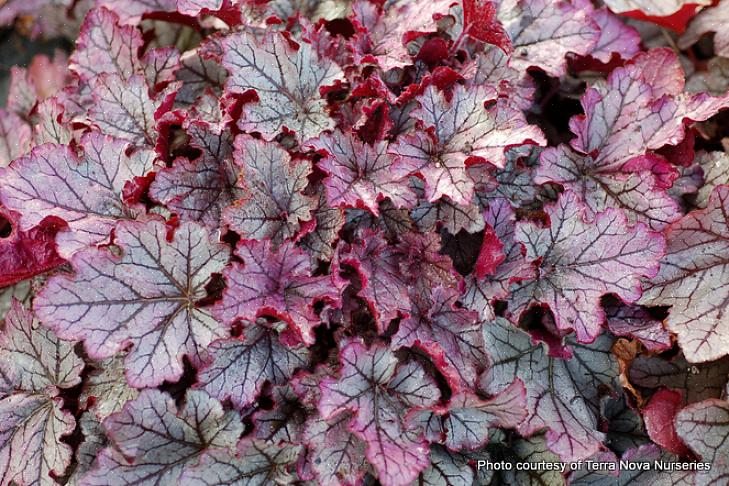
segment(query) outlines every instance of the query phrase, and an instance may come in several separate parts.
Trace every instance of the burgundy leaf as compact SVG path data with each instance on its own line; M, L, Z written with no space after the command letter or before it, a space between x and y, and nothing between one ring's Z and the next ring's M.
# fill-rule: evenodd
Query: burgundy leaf
M64 261L57 253L55 238L60 226L57 222L47 220L27 231L20 230L20 215L14 212L9 211L0 205L0 228L10 230L10 234L0 240L0 286L12 285L52 269L64 263Z
M683 403L683 398L681 393L677 391L669 389L661 389L653 395L642 411L646 429L652 441L659 445L668 451L678 455L686 455L688 451L685 445L677 435L674 423L674 418L681 408Z
M146 222L123 222L116 225L115 242L123 254L119 257L107 249L89 249L76 253L70 261L76 274L54 276L34 301L35 309L42 322L64 338L83 340L88 355L96 360L110 357L132 342L133 348L126 360L126 377L136 387L157 386L165 380L174 381L183 374L182 356L186 355L196 363L200 362L200 354L212 340L226 336L226 328L212 317L208 308L198 307L194 304L206 295L205 287L212 273L220 272L229 259L226 247L210 240L207 231L199 225L187 223L178 226L172 241L167 241L167 228L163 222L154 220Z
M275 317L285 321L297 337L307 344L312 344L314 340L313 329L320 322L313 309L314 301L338 302L346 282L336 274L312 277L309 258L303 251L286 242L274 252L270 239L261 241L242 241L237 246L236 255L242 259L243 264L233 263L224 270L227 287L224 292L222 301L217 305L215 315L224 322L231 323L238 319L253 320L263 315Z
M239 410L254 402L266 381L276 385L283 385L289 380L296 368L306 366L309 352L303 345L289 346L283 343L277 332L259 323L248 323L241 339L225 339L214 342L208 348L210 359L203 366L198 377L199 386L215 397L221 400L230 400Z

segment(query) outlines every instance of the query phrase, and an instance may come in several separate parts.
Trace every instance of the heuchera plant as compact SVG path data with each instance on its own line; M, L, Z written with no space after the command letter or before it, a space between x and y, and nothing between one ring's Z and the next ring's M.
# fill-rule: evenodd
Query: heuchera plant
M294 484L407 486L729 484L729 163L726 109L729 105L729 0L100 0L0 1L0 23L39 37L68 37L75 48L11 69L8 103L0 117L0 486ZM538 464L590 460L614 466L621 460L651 464L650 469L553 471ZM652 468L653 461L711 462L710 470ZM525 470L478 467L486 462L533 463Z

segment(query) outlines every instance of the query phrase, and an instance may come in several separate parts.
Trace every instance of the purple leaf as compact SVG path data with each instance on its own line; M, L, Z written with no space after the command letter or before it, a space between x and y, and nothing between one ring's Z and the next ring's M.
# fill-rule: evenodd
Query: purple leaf
M118 14L123 24L137 25L144 14L168 12L174 12L176 9L176 0L100 0L98 4L107 8Z
M487 358L483 351L483 344L478 313L456 306L460 294L454 289L439 286L429 291L412 291L410 297L411 307L408 317L401 321L397 332L392 338L392 348L396 350L403 347L419 347L427 354L446 377L454 390L467 389L474 386L479 372L483 370Z
M707 0L690 0L691 3L698 4L709 5L713 3L714 7L707 8L700 12L693 18L683 36L679 39L678 43L681 49L685 49L698 41L704 35L711 32L715 33L713 38L714 48L714 53L719 56L725 57L729 56L729 38L724 27L729 17L729 5L725 2L714 3ZM681 3L687 2L689 0L683 0Z
M645 293L641 300L643 305L667 305L671 306L666 322L668 329L677 334L679 343L689 362L704 362L717 359L729 353L726 342L729 337L729 320L726 313L729 296L729 286L723 276L729 265L727 258L729 250L729 186L719 186L713 192L706 209L694 211L669 227L665 234L667 243L666 255L662 259L659 273L647 283Z
M524 111L531 107L536 89L535 83L525 70L519 70L509 64L510 56L497 46L486 46L482 52L476 53L475 62L473 66L474 72L470 81L475 85L485 85L494 87L500 96L509 97L516 107Z
M67 484L71 486L78 486L82 478L92 467L101 450L108 445L108 441L101 424L98 418L93 414L89 412L84 412L79 420L79 426L83 439L76 451L75 457L77 464Z
M720 185L729 184L729 154L722 152L702 152L697 154L697 161L703 170L704 184L699 188L696 203L698 207L705 208L715 187Z
M509 64L516 69L525 70L530 67L538 67L551 76L558 77L565 74L567 53L583 55L589 54L596 44L600 36L599 26L589 18L588 11L561 0L507 0L500 3L499 18L512 41L514 52Z
M613 172L627 169L630 160L652 150L681 142L684 136L684 120L703 121L729 105L729 97L714 97L704 94L692 95L681 93L684 85L683 70L675 53L666 49L655 49L639 55L625 66L613 70L605 83L600 83L588 89L581 100L585 114L573 117L570 121L570 129L577 135L570 143L575 150L594 157L593 165L603 172Z
M482 278L472 275L465 279L465 294L463 298L464 306L478 312L484 320L492 320L495 316L492 304L494 300L508 297L511 284L519 281L534 278L534 270L521 253L521 246L514 240L515 230L515 212L506 200L499 198L492 201L489 205L484 215L485 222L492 228L496 236L503 246L502 250L505 257L499 264L492 273Z
M314 263L318 260L322 260L329 261L334 256L335 250L334 246L339 238L339 232L345 222L344 213L343 209L336 207L332 207L327 204L324 188L320 188L317 206L313 214L316 224L314 230L308 233L300 240L300 244L311 256Z
M490 368L482 375L480 385L485 392L492 394L502 391L518 377L526 386L528 417L518 428L521 435L529 435L543 428L547 429L546 439L549 449L559 455L564 462L586 459L599 450L605 438L604 434L598 430L599 388L604 387L611 389L617 385L618 365L616 358L610 352L613 340L605 335L599 336L594 343L589 345L573 344L573 357L567 360L548 355L544 344L532 344L530 336L501 318L483 325L485 348L490 358Z
M410 311L410 299L408 293L407 283L403 278L400 268L402 256L378 233L371 230L365 230L358 241L351 245L341 245L339 262L353 267L359 276L362 284L362 288L357 295L365 300L375 320L378 332L383 334L387 329L390 321L399 316L407 315Z
M236 164L241 168L240 184L242 188L239 198L235 203L224 210L223 220L232 230L237 232L245 239L257 239L270 238L275 245L280 245L284 240L294 239L300 230L303 223L312 219L311 213L315 208L315 198L302 194L308 183L311 166L307 160L292 160L284 149L272 142L261 141L245 135L241 135L236 138L234 156Z
M606 0L605 3L613 12L620 13L639 11L649 16L660 17L670 16L676 13L686 6L695 5L693 6L708 5L712 2L709 0L617 0Z
M420 204L410 212L413 220L421 231L425 232L434 231L440 227L444 228L450 233L455 235L462 229L470 233L476 233L484 229L484 221L477 204L471 203L465 206L455 203L446 196L441 197L437 202L430 202L423 198L424 191L423 182L414 176L411 180L411 184L419 196Z
M338 379L328 378L321 382L322 397L319 403L319 410L323 419L328 420L348 410L355 413L349 427L366 445L365 455L377 472L378 478L384 483L395 486L410 484L428 464L428 449L422 435L408 430L404 422L404 414L412 407L427 407L436 403L440 395L435 383L418 364L412 363L398 365L395 355L384 346L378 345L368 349L361 343L353 342L344 347L340 353L342 368Z
M634 305L626 305L615 302L611 302L604 307L608 327L612 333L618 336L625 336L637 339L645 346L647 350L654 352L658 352L666 350L670 348L672 344L670 334L665 330L661 321L651 316L644 308Z
M232 161L232 138L229 131L216 129L214 125L201 121L190 122L186 130L190 137L190 144L202 152L199 158L191 161L185 158L176 158L171 167L162 169L157 175L150 187L150 197L166 205L169 209L178 213L182 219L201 222L211 229L216 229L220 226L222 210L241 194L236 184L239 171Z
M143 69L148 86L153 88L161 84L163 85L171 82L175 80L175 73L180 67L180 55L178 50L174 47L163 47L148 50L142 59Z
M92 82L93 102L88 114L89 120L94 124L105 134L127 140L135 145L140 146L146 145L154 147L157 142L157 134L155 114L161 103L149 97L149 88L144 77L136 74L125 80L118 75L106 73L95 77Z
M451 99L431 84L418 99L421 106L410 114L419 120L427 131L419 131L404 136L390 148L391 152L399 156L412 172L419 172L425 180L425 195L431 203L445 194L458 204L469 205L474 193L474 184L466 172L466 160L470 157L480 157L502 168L505 163L504 151L509 147L527 142L542 144L546 143L541 131L536 127L528 124L522 113L501 99L493 107L486 109L483 103L494 101L496 94L494 88L483 86L468 88L456 84Z
M596 44L592 51L588 55L604 63L608 63L611 59L613 54L617 54L621 59L629 59L639 52L641 40L640 35L637 30L630 26L622 22L620 18L612 13L606 8L601 8L594 11L592 15L592 19L598 26L600 31L600 35Z
M471 463L473 463L467 455L450 451L445 448L438 445L433 445L430 451L431 465L421 473L419 478L417 484L424 486L451 486L470 485L481 484L476 479L474 471ZM480 470L479 474L483 474Z
M82 80L90 80L103 73L112 73L117 75L122 79L127 80L133 75L140 72L142 67L138 56L143 44L142 35L137 29L131 26L118 26L119 16L103 7L89 12L84 21L77 42L76 50L69 60L69 68L77 74Z
M260 43L248 33L238 33L225 38L222 42L224 52L223 63L230 75L226 84L226 92L241 94L254 89L259 101L245 106L243 118L238 123L242 130L260 131L268 141L275 137L284 127L295 132L299 141L303 142L317 136L324 130L334 128L334 123L327 113L325 100L320 96L320 89L332 85L343 79L343 73L335 63L326 59L320 59L308 43L301 43L295 52L286 39L278 34L267 36L264 43Z
M224 0L180 0L177 4L177 10L184 15L195 16L199 15L203 10L207 10L209 12L214 12L219 10L223 7Z
M213 93L217 102L227 78L227 71L220 65L220 60L209 56L206 48L214 43L210 41L204 41L199 48L183 53L180 59L181 67L175 74L177 80L182 81L183 85L178 92L176 101L184 104L192 104L207 90Z
M622 209L631 224L639 221L646 224L652 229L658 231L662 230L669 224L681 218L681 213L678 205L660 185L653 174L649 171L631 172L604 171L591 157L580 155L567 146L561 145L556 148L549 148L542 152L540 159L540 165L535 173L534 182L539 184L550 182L557 183L579 195L589 211L587 215L591 218L596 214L610 208Z
M673 463L680 462L678 457L662 450L653 444L647 444L624 453L621 460L628 464L635 462L634 466L620 468L620 464L615 456L611 454L605 454L593 457L592 460L609 464L615 469L595 470L583 469L570 475L570 486L647 486L657 484L663 484L675 486L695 486L694 479L694 471L677 469L673 470L668 469L662 470L656 466L656 462Z
M153 220L148 222L124 222L117 224L115 241L122 253L120 257L105 249L89 249L76 253L70 261L76 274L53 276L35 300L35 310L42 322L66 339L83 339L88 355L96 360L110 357L132 342L133 347L126 360L126 377L136 387L157 386L165 380L176 381L183 373L182 356L186 355L195 363L199 363L202 350L212 341L226 335L226 329L211 316L208 308L194 306L196 302L206 296L205 286L213 273L220 272L230 256L224 246L209 240L208 232L201 226L191 223L181 224L171 241L166 240L167 230L163 222Z
M242 259L243 264L235 263L225 268L224 274L227 286L223 294L223 299L216 307L216 317L224 322L231 323L238 319L253 321L258 317L265 315L278 318L286 322L296 337L307 344L312 344L314 340L313 328L321 322L313 310L313 305L317 300L337 304L347 283L336 274L312 277L309 258L303 251L295 247L289 242L282 244L275 253L269 240L262 241L241 241L236 248L236 255Z
M309 415L310 410L303 406L291 385L282 385L274 387L272 394L273 406L270 410L259 410L253 416L255 438L264 440L268 443L289 443L293 444L302 442L305 423ZM286 376L287 382L291 376Z
M475 450L485 445L488 441L490 427L516 428L527 416L525 387L521 382L517 381L492 398L485 400L470 391L459 392L451 398L446 409L434 412L428 410L416 411L409 420L410 424L423 427L426 432L426 438L432 442L439 442L452 451Z
M386 142L378 142L373 145L363 143L352 135L336 131L332 134L322 135L311 143L312 147L324 153L325 157L319 162L319 166L327 175L323 182L325 187L329 204L333 206L362 207L370 210L373 214L378 215L378 201L388 197L396 207L412 207L415 202L415 195L408 187L409 168L394 156L387 152L388 148Z
M198 378L198 385L219 400L231 400L235 407L241 409L255 401L266 381L276 385L283 385L290 379L296 368L307 366L309 351L303 345L289 346L282 343L278 333L260 323L248 323L241 339L225 339L214 342L207 348L210 358L201 369Z
M67 222L68 228L61 231L57 236L59 252L63 257L68 258L85 247L107 243L116 221L133 218L141 210L125 205L122 196L124 185L135 177L141 177L154 168L154 152L141 149L130 156L126 155L129 143L91 131L82 137L81 143L84 150L79 155L68 146L56 145L45 145L35 148L30 155L17 160L0 174L3 183L0 189L0 199L6 207L21 213L21 229L28 230L38 225L45 217L55 216Z
M657 273L658 261L664 250L663 238L659 234L648 231L641 223L630 228L623 213L613 209L597 214L594 221L586 221L585 216L586 210L572 191L566 191L555 204L548 205L545 209L551 223L547 229L531 222L517 223L515 239L525 246L527 258L538 266L537 279L517 283L512 286L510 309L516 317L532 305L539 303L551 307L558 330L575 329L579 341L590 342L598 335L605 317L600 305L600 298L607 293L617 294L626 303L636 302L641 296L640 277L651 277Z
M193 390L187 393L185 404L178 408L172 398L160 391L149 389L142 391L136 400L128 402L121 411L108 417L103 424L113 446L105 448L98 456L95 467L79 482L84 486L107 486L169 484L178 483L184 473L198 463L200 455L206 451L233 450L243 429L240 418L235 411L225 412L220 403L208 396L205 392Z

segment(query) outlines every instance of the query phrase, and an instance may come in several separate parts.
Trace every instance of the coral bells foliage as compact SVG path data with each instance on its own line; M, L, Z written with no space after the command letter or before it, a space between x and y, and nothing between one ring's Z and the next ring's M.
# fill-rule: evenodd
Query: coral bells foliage
M726 153L729 78L728 1L689 0L386 0L127 0L23 2L1 2L0 24L21 27L32 36L67 36L74 48L11 69L7 104L0 117L0 486L284 484L432 486L611 484L725 484L729 475L729 157ZM621 461L711 462L711 470L486 470L478 462L600 461L613 465Z

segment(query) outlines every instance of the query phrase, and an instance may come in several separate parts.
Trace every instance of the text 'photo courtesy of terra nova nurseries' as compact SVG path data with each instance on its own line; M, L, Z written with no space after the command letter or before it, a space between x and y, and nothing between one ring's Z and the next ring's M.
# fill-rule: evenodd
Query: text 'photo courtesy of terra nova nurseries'
M0 0L0 486L729 486L729 0Z

